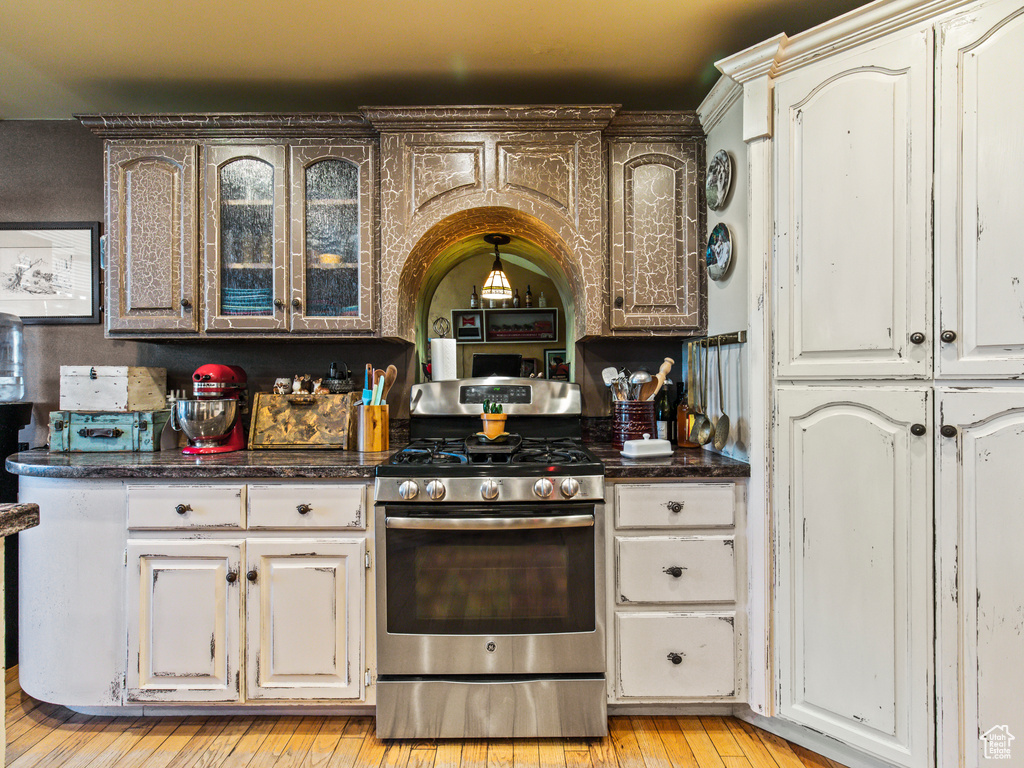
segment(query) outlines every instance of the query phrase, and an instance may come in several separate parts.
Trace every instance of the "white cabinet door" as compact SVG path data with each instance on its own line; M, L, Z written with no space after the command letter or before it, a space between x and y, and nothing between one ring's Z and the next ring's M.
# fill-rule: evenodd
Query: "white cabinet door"
M1024 368L1024 222L1020 208L1024 193L1024 141L1020 138L1024 119L1024 100L1019 96L1024 85L1024 11L1019 0L986 4L939 26L938 38L936 156L936 255L939 295L935 346L940 377L1020 377Z
M940 764L976 768L998 758L1005 764L1019 764L1024 748L1024 674L1021 626L1024 621L1024 562L1020 551L1024 536L1024 517L1021 513L1024 483L1024 389L979 391L938 391L938 410L943 426L956 428L956 435L938 437L938 473L939 599L938 656ZM1006 734L1023 742L1015 746ZM1011 750L1003 759L1001 749Z
M930 33L922 32L892 36L807 66L779 78L775 84L776 156L776 254L778 377L784 379L829 378L924 378L930 375L931 266L930 261Z
M236 701L240 698L239 674L240 589L241 542L236 540L198 541L136 540L127 544L129 570L128 589L128 645L127 698L134 701Z
M932 534L929 479L933 441L928 408L930 389L802 387L779 388L774 496L777 531L776 578L776 628L781 716L900 766L927 766L930 751L932 631L930 622Z
M247 694L249 698L298 699L361 698L361 640L364 621L365 548L364 539L249 539L247 545Z

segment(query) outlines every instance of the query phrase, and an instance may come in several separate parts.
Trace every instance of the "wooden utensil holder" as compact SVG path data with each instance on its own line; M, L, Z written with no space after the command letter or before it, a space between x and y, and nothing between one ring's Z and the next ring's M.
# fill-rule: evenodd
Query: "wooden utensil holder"
M356 410L357 432L357 452L377 452L389 450L389 405L357 405Z

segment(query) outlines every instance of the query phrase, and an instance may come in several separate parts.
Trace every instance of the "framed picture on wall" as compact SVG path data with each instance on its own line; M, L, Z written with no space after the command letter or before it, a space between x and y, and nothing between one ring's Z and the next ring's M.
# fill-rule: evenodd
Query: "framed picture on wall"
M29 223L0 223L0 312L18 315L25 324L100 323L100 317L100 239L98 222L33 222Z
M453 310L451 323L454 337L458 342L469 341L483 341L483 313L479 310Z
M570 367L566 357L566 351L563 349L548 349L544 351L545 377L549 379L568 381L570 378Z

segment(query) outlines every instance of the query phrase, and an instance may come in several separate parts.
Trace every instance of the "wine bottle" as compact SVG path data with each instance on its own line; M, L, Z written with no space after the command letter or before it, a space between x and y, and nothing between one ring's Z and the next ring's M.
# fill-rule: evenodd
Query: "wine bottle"
M513 308L518 308L521 306L521 302L519 292L517 287L515 293L513 297L512 304Z
M476 291L475 284L473 290L470 297L469 309L475 309L479 308L479 298Z
M533 298L530 285L528 283L527 289L525 295L525 307L533 307Z
M655 410L657 439L669 440L669 414L670 406L667 389L663 387L659 395Z

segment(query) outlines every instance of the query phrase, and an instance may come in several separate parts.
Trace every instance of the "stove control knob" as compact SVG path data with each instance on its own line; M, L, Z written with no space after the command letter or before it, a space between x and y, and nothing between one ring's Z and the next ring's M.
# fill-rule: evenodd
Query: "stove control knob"
M399 486L398 493L403 500L408 501L415 499L419 492L419 488L416 482L412 480L404 480Z
M486 479L481 486L481 495L483 499L490 501L497 499L499 492L498 484L492 479Z
M580 490L580 484L575 478L565 478L560 485L560 490L563 497L570 499L577 495Z
M547 478L540 478L534 484L533 488L535 495L541 498L546 498L550 496L554 489L552 481Z
M428 482L426 488L428 496L433 500L442 500L446 494L446 489L442 481L434 479Z

